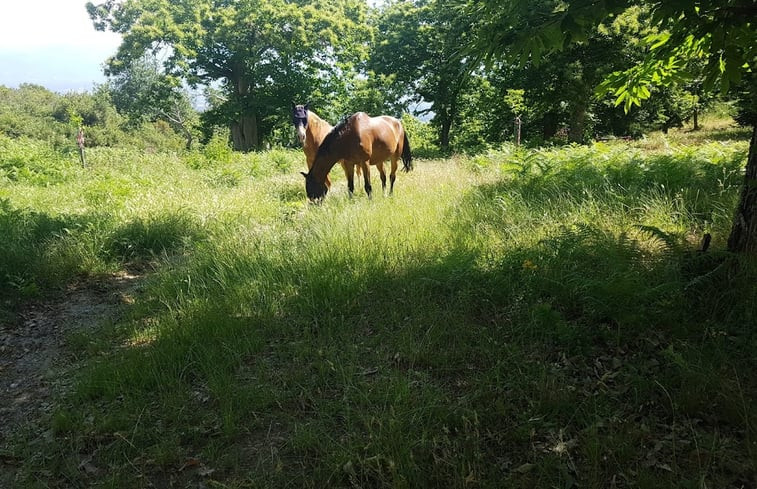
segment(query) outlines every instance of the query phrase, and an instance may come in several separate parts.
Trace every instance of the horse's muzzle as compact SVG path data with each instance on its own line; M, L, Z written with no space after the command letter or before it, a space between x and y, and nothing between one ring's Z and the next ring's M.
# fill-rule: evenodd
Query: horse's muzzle
M306 138L306 135L305 128L302 126L298 126L296 132L298 141L303 146Z

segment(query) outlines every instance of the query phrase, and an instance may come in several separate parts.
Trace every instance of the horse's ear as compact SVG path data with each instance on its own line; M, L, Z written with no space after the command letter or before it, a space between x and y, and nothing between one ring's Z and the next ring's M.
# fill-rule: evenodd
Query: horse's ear
M294 101L291 101L292 109L294 110L296 107L296 105Z
M303 177L307 178L308 176L308 174L304 172L300 172Z
M307 102L304 107L306 109L304 110L309 110L309 106L311 105L311 101L307 101Z

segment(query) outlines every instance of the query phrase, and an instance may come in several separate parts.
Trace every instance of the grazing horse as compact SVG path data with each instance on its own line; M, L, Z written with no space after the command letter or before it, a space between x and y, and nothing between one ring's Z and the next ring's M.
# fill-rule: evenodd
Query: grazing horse
M366 113L358 112L342 121L329 132L320 144L313 163L308 173L302 173L306 180L306 192L311 201L318 200L324 197L328 190L327 177L330 170L338 161L342 161L348 181L348 189L351 196L354 190L354 166L362 169L366 193L370 198L372 191L369 165L375 165L379 171L382 183L382 190L386 190L386 175L384 169L384 160L391 159L390 186L389 194L393 192L399 158L402 159L404 172L412 170L412 160L409 142L403 126L399 120L389 116L370 117Z
M309 110L309 103L302 105L298 105L292 102L292 119L297 135L298 141L302 144L306 157L306 162L308 170L312 168L318 149L321 143L326 136L333 128L328 122L322 119L313 112ZM325 181L326 186L330 188L331 183L327 174ZM342 166L347 175L347 169L343 161Z

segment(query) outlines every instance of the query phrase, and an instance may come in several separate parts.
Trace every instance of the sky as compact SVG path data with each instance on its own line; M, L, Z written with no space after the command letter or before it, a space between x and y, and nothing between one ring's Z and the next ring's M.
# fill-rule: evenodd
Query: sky
M0 0L0 85L16 88L20 83L35 83L56 92L91 91L96 83L106 81L101 68L107 58L115 53L120 42L120 35L108 32L99 32L95 30L85 8L87 0Z

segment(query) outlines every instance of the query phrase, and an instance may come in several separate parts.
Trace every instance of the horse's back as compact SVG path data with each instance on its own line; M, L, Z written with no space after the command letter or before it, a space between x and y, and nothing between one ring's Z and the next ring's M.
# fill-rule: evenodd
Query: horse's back
M400 121L393 117L385 115L374 117L370 118L371 125L378 135L385 137L393 136L395 138L399 137L402 127ZM387 129L391 131L391 133L387 133Z
M401 152L400 146L403 136L403 129L400 121L395 118L390 116L384 115L370 118L370 122L369 127L371 132L373 160L379 160L383 161L399 150Z
M404 133L400 120L389 116L382 116L372 117L364 112L357 112L332 129L334 141L339 141L339 155L343 160L358 163L368 161L373 165L400 154L402 150L402 144Z

